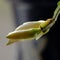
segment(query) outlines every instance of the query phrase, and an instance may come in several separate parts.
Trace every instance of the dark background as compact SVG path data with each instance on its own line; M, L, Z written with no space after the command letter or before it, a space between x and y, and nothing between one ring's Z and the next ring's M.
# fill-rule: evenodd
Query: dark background
M22 2L30 4L33 8L30 9L29 20L30 21L39 20L44 19L45 20L52 17L53 15L53 13L56 7L57 7L57 2L60 0L22 0L18 0L18 2L17 1L13 3L14 11L16 12L14 12L16 16L15 15L16 21L17 22L19 23L19 18L17 18L18 16L16 6L17 8L17 3L19 2L20 3L22 1ZM60 51L59 52L60 45L60 41L59 43L60 37L60 19L59 21L60 17L60 16L59 16L57 21L53 27L51 29L47 35L48 37L48 41L47 46L43 52L42 53L43 58L44 56L43 60L60 60L60 55L59 57ZM18 25L19 25L19 24L18 23Z

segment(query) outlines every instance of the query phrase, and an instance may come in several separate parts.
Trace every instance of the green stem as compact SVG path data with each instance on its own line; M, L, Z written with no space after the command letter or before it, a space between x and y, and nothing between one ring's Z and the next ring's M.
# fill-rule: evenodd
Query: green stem
M57 4L57 8L55 9L52 19L51 17L52 22L45 28L42 30L44 31L51 28L55 23L56 22L58 17L60 13L60 0Z
M60 13L60 0L57 4L57 7L54 12L52 19L53 20L52 23L47 26L44 30L45 30L52 27L55 23L56 22L58 17Z
M57 7L54 12L52 19L53 20L51 24L49 26L50 28L54 25L57 20L60 13L60 0L57 4Z
M60 13L60 0L57 5L57 7L54 12L52 19L56 22L58 17Z

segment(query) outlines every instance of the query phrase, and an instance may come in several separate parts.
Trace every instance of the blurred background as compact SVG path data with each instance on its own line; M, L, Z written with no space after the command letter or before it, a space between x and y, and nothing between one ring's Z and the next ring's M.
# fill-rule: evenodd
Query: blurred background
M23 23L27 21L32 21L45 20L52 17L53 15L53 13L56 7L57 7L57 2L60 0L0 0L0 60L60 60L59 55L60 51L59 53L59 49L60 43L59 45L60 35L60 27L59 29L60 21L59 22L60 17L59 19L60 16L59 16L57 21L53 27L51 29L48 34L47 34L38 40L36 41L37 40L29 41L20 42L10 45L11 46L6 46L6 44L8 41L8 39L6 39L6 35L10 32L12 31L18 26Z

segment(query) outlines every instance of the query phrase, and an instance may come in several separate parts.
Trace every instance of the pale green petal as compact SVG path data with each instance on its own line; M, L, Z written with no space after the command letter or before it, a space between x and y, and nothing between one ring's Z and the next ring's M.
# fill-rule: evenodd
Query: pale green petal
M15 31L18 30L23 30L35 28L40 28L40 24L46 22L42 20L39 21L33 21L24 23L16 28Z
M21 39L9 39L8 43L5 45L9 45L17 42L27 41L30 40L34 40L35 38L34 36L33 38Z
M33 29L23 30L15 31L8 34L7 37L9 39L25 39L34 37L35 34L41 30L42 29L34 28Z
M5 45L10 45L11 44L19 41L19 39L9 39L8 43Z
M24 30L21 30L15 31L8 34L7 37L9 40L10 41L6 44L9 45L15 42L26 40L30 40L35 39L35 34L39 32L40 31L42 31L40 29L36 28L32 29Z

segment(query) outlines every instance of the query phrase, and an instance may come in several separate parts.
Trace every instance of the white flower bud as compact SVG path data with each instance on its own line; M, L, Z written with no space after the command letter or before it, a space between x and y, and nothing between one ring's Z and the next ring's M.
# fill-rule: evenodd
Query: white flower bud
M43 29L50 24L51 20L44 21L42 19L41 21L37 21L27 22L21 25L15 29L16 30L10 33L6 36L9 40L8 44L6 45L8 45L15 42L25 40L31 40L36 39L37 40L46 33L48 32L48 29L44 31L41 29Z

